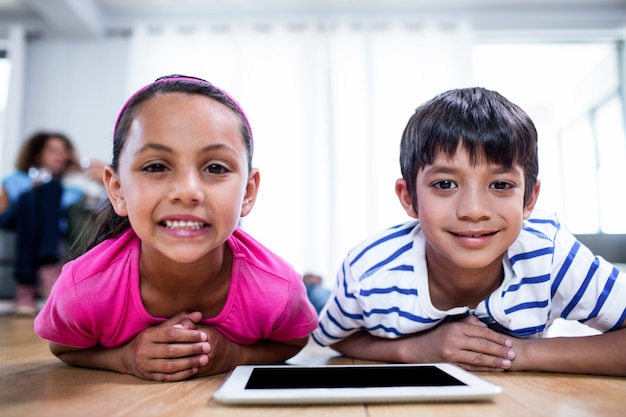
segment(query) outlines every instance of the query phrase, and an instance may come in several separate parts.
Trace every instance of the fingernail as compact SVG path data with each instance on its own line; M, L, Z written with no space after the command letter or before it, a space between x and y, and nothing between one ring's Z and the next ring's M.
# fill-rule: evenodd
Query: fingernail
M502 367L507 369L511 367L511 361L507 359L503 359L505 360L502 360Z
M172 327L179 328L184 328L184 326L180 324L177 324Z
M507 357L510 359L515 359L516 355L515 351L513 350L509 350L507 353Z

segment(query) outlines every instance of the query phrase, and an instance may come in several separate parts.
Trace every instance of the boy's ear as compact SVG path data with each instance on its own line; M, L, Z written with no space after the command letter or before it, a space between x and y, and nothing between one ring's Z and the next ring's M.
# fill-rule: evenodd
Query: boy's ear
M126 217L128 214L126 205L118 175L115 172L110 165L106 165L103 171L103 181L110 201L116 214L122 217Z
M406 181L403 179L397 179L395 187L396 195L397 195L403 208L408 215L413 218L419 218L418 214L413 207L411 196L407 187Z
M253 168L249 174L241 209L240 217L244 217L250 213L255 203L258 193L260 182L260 174L257 168Z
M537 180L532 192L524 206L523 219L525 220L529 218L537 202L540 190L540 182L541 181Z

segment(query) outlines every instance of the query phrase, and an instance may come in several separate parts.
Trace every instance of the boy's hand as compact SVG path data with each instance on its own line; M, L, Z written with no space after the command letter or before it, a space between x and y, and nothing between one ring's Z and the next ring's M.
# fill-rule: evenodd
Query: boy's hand
M502 371L510 369L517 353L511 349L512 343L510 338L492 330L474 316L470 316L458 322L445 323L439 326L426 335L417 335L413 337L429 337L429 344L420 344L421 347L430 345L430 352L421 352L432 357L435 361L450 362L470 371Z
M209 362L209 353L211 349L205 333L196 329L196 324L202 319L200 312L180 313L160 325L143 330L123 348L123 361L128 373L145 379L159 381L177 381L185 379L197 373L199 368Z

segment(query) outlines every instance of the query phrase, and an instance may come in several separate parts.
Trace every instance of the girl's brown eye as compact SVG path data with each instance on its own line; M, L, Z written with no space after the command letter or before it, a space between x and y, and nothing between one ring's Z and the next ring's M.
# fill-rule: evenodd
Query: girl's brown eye
M149 165L145 167L144 166L144 171L151 172L162 172L166 170L166 168L164 165L157 163Z
M207 171L214 174L223 174L228 172L228 171L224 166L217 164L211 164L207 167Z

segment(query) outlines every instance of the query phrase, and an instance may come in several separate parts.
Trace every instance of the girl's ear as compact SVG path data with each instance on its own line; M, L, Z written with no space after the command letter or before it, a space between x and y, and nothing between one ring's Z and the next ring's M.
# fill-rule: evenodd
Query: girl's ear
M103 181L110 201L116 214L122 217L126 217L128 214L125 201L123 194L121 185L118 174L114 171L110 165L106 165L103 172Z
M260 182L260 174L258 168L253 168L249 174L241 209L240 217L244 217L250 213L255 203L258 193Z
M398 179L395 186L395 190L401 204L405 211L410 217L418 219L419 217L416 211L413 207L411 196L407 187L406 181L403 179Z
M540 190L540 182L538 179L533 189L533 191L524 205L523 218L525 220L529 218L537 202Z

